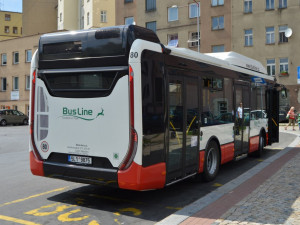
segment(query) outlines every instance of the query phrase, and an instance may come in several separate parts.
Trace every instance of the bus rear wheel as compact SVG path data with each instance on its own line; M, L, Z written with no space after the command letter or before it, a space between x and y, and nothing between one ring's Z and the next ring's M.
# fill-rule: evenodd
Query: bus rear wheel
M264 145L265 141L264 135L261 134L259 137L259 146L257 151L256 152L256 157L261 157L263 153L264 149Z
M218 173L220 164L220 160L219 149L218 145L215 141L211 141L213 142L210 142L206 151L205 154L204 169L203 174L202 176L205 181L211 181L215 179Z
M0 125L2 126L6 126L7 124L6 120L2 119L4 120L0 121Z

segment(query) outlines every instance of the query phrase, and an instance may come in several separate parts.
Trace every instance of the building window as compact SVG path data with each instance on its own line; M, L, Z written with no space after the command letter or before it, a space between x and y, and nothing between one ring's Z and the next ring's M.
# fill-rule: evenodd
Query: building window
M30 77L28 74L26 77L26 84L24 85L26 85L25 89L28 90L30 90Z
M169 35L168 36L168 46L178 47L178 34L171 34Z
M5 14L5 21L11 21L11 15L9 14Z
M193 3L189 4L189 18L198 18L196 17L200 16L200 2L197 3ZM198 5L199 4L199 11L198 10Z
M252 0L244 0L244 13L251 13L252 11Z
M156 32L156 21L151 21L153 22L147 22L146 24L146 28L151 30L155 32Z
M211 5L213 6L224 5L224 0L211 0Z
M4 76L2 79L1 77L1 91L6 91L7 89L6 90L7 84L7 80Z
M146 11L155 11L156 9L156 0L146 0Z
M273 76L275 76L275 69L276 65L275 63L275 59L267 59L267 69L268 75Z
M1 65L7 65L7 57L6 53L2 53L4 54L1 54Z
M9 33L9 26L5 26L4 28L4 32L7 33Z
M31 62L32 54L32 50L26 50L25 53L26 57L25 62Z
M287 0L279 0L279 8L287 8Z
M274 44L275 42L275 40L274 27L267 27L266 30L266 44Z
M125 18L125 25L135 24L134 23L134 17L129 17Z
M199 39L198 36L198 32L191 32L190 35L189 47L194 47L198 46L198 42L199 44L200 46L200 31L199 34Z
M17 77L13 77L13 90L19 90L19 78Z
M178 19L178 7L173 7L175 8L170 7L169 9L168 7L168 20L169 22L173 21L177 21Z
M13 64L18 64L19 62L19 52L13 52Z
M216 46L212 46L212 52L215 53L220 52L224 52L225 50L225 46L223 45L214 45Z
M288 58L280 58L280 72L283 76L284 75L288 74Z
M245 35L244 33L245 37L245 46L253 46L253 34L252 29L248 29L244 31Z
M288 39L285 35L285 31L287 30L288 26L279 26L279 43L283 43L288 42Z
M274 0L266 0L266 10L274 10Z
M101 11L100 16L100 22L102 23L106 23L107 21L107 12L105 11Z
M212 17L212 30L215 30L224 29L224 16L219 16L221 17Z
M18 34L18 28L17 27L13 27L13 34Z
M87 25L89 25L90 17L90 13L88 11L87 16Z
M129 3L134 1L133 0L125 0L125 3Z

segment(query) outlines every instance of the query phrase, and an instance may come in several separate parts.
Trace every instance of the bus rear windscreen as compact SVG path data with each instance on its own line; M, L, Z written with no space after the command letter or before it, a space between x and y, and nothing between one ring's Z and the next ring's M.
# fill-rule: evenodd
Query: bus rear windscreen
M68 73L46 74L44 75L47 81L47 83L52 91L59 90L108 90L110 89L115 78L117 74L117 72L84 72L82 73Z

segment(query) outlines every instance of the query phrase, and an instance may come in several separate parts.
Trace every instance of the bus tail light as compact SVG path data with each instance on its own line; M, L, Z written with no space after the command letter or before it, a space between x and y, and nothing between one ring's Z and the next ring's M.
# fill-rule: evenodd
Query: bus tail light
M136 154L137 148L138 138L137 133L131 126L130 137L130 142L128 151L125 158L121 164L119 168L120 170L124 170L128 169L130 165L131 165Z
M124 170L128 169L132 162L136 153L137 147L138 138L137 133L134 128L134 74L133 70L131 66L129 66L129 88L130 112L130 141L128 150L126 155L123 161L120 165L119 168L120 170Z
M35 144L34 137L34 117L35 101L36 83L36 79L37 73L36 75L36 70L34 70L32 76L31 94L30 119L30 134L31 142L33 147L33 151L35 158L41 161L42 159L39 153Z

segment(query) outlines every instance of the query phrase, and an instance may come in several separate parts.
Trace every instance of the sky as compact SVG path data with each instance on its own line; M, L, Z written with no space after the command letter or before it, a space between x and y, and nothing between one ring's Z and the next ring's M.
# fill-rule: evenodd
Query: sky
M3 11L22 12L22 0L0 0L0 9Z

